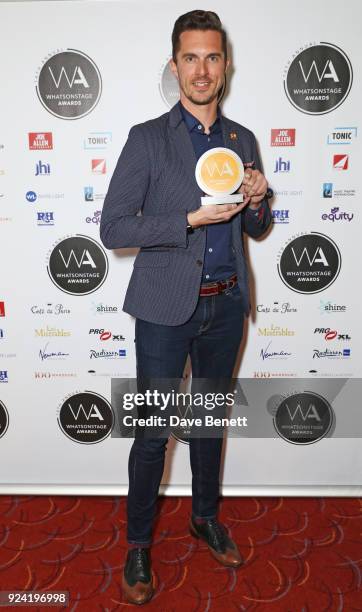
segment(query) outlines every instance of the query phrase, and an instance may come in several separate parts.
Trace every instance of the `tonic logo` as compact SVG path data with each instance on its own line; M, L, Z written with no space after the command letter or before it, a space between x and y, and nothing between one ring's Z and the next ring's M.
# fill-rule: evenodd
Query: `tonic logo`
M314 419L321 422L321 419L314 404L309 404L308 407L303 409L301 405L298 403L293 413L286 402L285 407L292 422L293 422L297 414L304 422L308 419Z
M60 84L63 77L64 76L68 84L68 85L72 90L73 84L82 85L88 89L89 85L83 73L81 68L78 66L75 67L71 78L69 78L68 74L64 66L62 66L60 73L58 78L56 78L51 67L48 66L52 79L57 89L58 89ZM77 74L78 78L75 78Z
M81 412L88 422L90 418L96 418L102 421L104 420L96 404L92 403L90 407L88 408L88 412L83 406L83 404L79 404L79 406L75 414L74 410L69 402L68 404L69 408L75 420L77 421L80 413Z
M61 250L59 248L59 253L61 257L66 268L68 268L72 259L74 259L76 264L79 269L84 265L89 265L93 268L97 267L92 258L88 250L85 248L80 259L78 259L73 249L71 250L67 261L65 259Z
M321 73L319 72L315 59L312 63L307 74L306 75L301 61L298 62L305 82L306 83L308 82L311 74L314 70L319 83L324 79L328 79L326 78L332 79L335 83L340 82L338 77L332 61L328 59L325 64L323 69ZM327 69L329 71L327 74Z
M206 163L205 166L211 178L215 176L216 173L219 177L221 177L225 175L233 176L233 172L228 162L224 162L221 167L220 167L216 161L210 163Z
M314 263L321 263L326 267L330 267L327 260L321 247L317 247L317 248L312 258L310 256L307 247L304 248L301 255L298 259L293 247L291 248L296 263L299 268L305 254L311 268Z

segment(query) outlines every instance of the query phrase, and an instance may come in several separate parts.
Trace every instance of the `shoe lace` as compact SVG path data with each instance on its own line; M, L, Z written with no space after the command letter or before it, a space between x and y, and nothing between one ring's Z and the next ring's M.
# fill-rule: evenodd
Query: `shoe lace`
M219 522L214 519L211 519L207 521L208 525L211 527L212 531L212 539L215 545L218 546L223 547L225 540L226 536L225 529Z
M147 554L146 550L142 548L137 548L134 554L135 565L136 563L136 569L142 571L147 560Z

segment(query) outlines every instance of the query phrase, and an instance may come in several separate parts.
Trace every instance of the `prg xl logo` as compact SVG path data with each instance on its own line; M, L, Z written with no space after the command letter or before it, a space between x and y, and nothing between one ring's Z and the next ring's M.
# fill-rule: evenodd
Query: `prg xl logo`
M95 107L100 99L102 88L101 76L98 68L92 59L81 51L70 49L54 54L46 61L38 73L36 89L39 100L47 111L59 118L72 120L83 117L91 112Z
M349 59L343 50L333 44L322 42L316 45L312 45L298 53L290 63L284 77L284 88L287 96L292 105L303 113L319 115L330 112L342 104L348 95L352 86L353 76L352 66Z

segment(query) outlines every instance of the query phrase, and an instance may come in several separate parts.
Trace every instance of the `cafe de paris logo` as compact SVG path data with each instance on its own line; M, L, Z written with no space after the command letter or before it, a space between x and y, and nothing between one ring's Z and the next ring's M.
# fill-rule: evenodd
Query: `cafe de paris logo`
M304 48L298 50L286 68L284 74L284 89L289 100L296 109L304 113L312 115L319 115L331 112L342 104L349 94L352 85L353 77L351 62L343 50L335 45L325 42L308 45Z
M323 234L316 232L304 233L291 239L281 250L278 255L278 272L281 279L287 287L296 292L306 294L312 294L320 292L326 289L335 281L339 274L341 265L341 257L339 249L335 242L329 237Z
M100 98L102 90L102 82L99 70L93 60L83 52L73 49L67 49L63 51L58 51L47 56L36 77L36 92L41 103L48 112L61 119L73 120L84 117L94 109Z
M329 433L334 422L334 414L332 408L325 398L313 392L307 391L303 391L282 399L279 405L273 411L273 420L274 426L278 434L286 441L295 444L303 445L317 442L323 438Z
M102 441L111 434L114 424L114 413L111 405L105 398L97 393L86 391L73 394L65 399L58 410L58 424L65 435L73 441L83 444L94 444Z
M95 292L104 282L108 273L108 260L106 254L100 244L90 237L81 235L73 235L65 238L56 243L49 254L47 266L48 273L52 281L60 290L72 295L85 295Z

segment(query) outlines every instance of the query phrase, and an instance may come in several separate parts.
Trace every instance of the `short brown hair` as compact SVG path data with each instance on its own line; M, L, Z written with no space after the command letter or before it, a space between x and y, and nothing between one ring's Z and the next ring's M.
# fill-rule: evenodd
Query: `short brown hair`
M176 55L180 46L180 36L184 31L193 30L213 30L221 33L222 45L225 61L227 60L227 36L225 31L222 26L220 19L216 13L211 11L197 10L193 10L179 17L175 22L172 34L172 57L174 62L176 62Z

